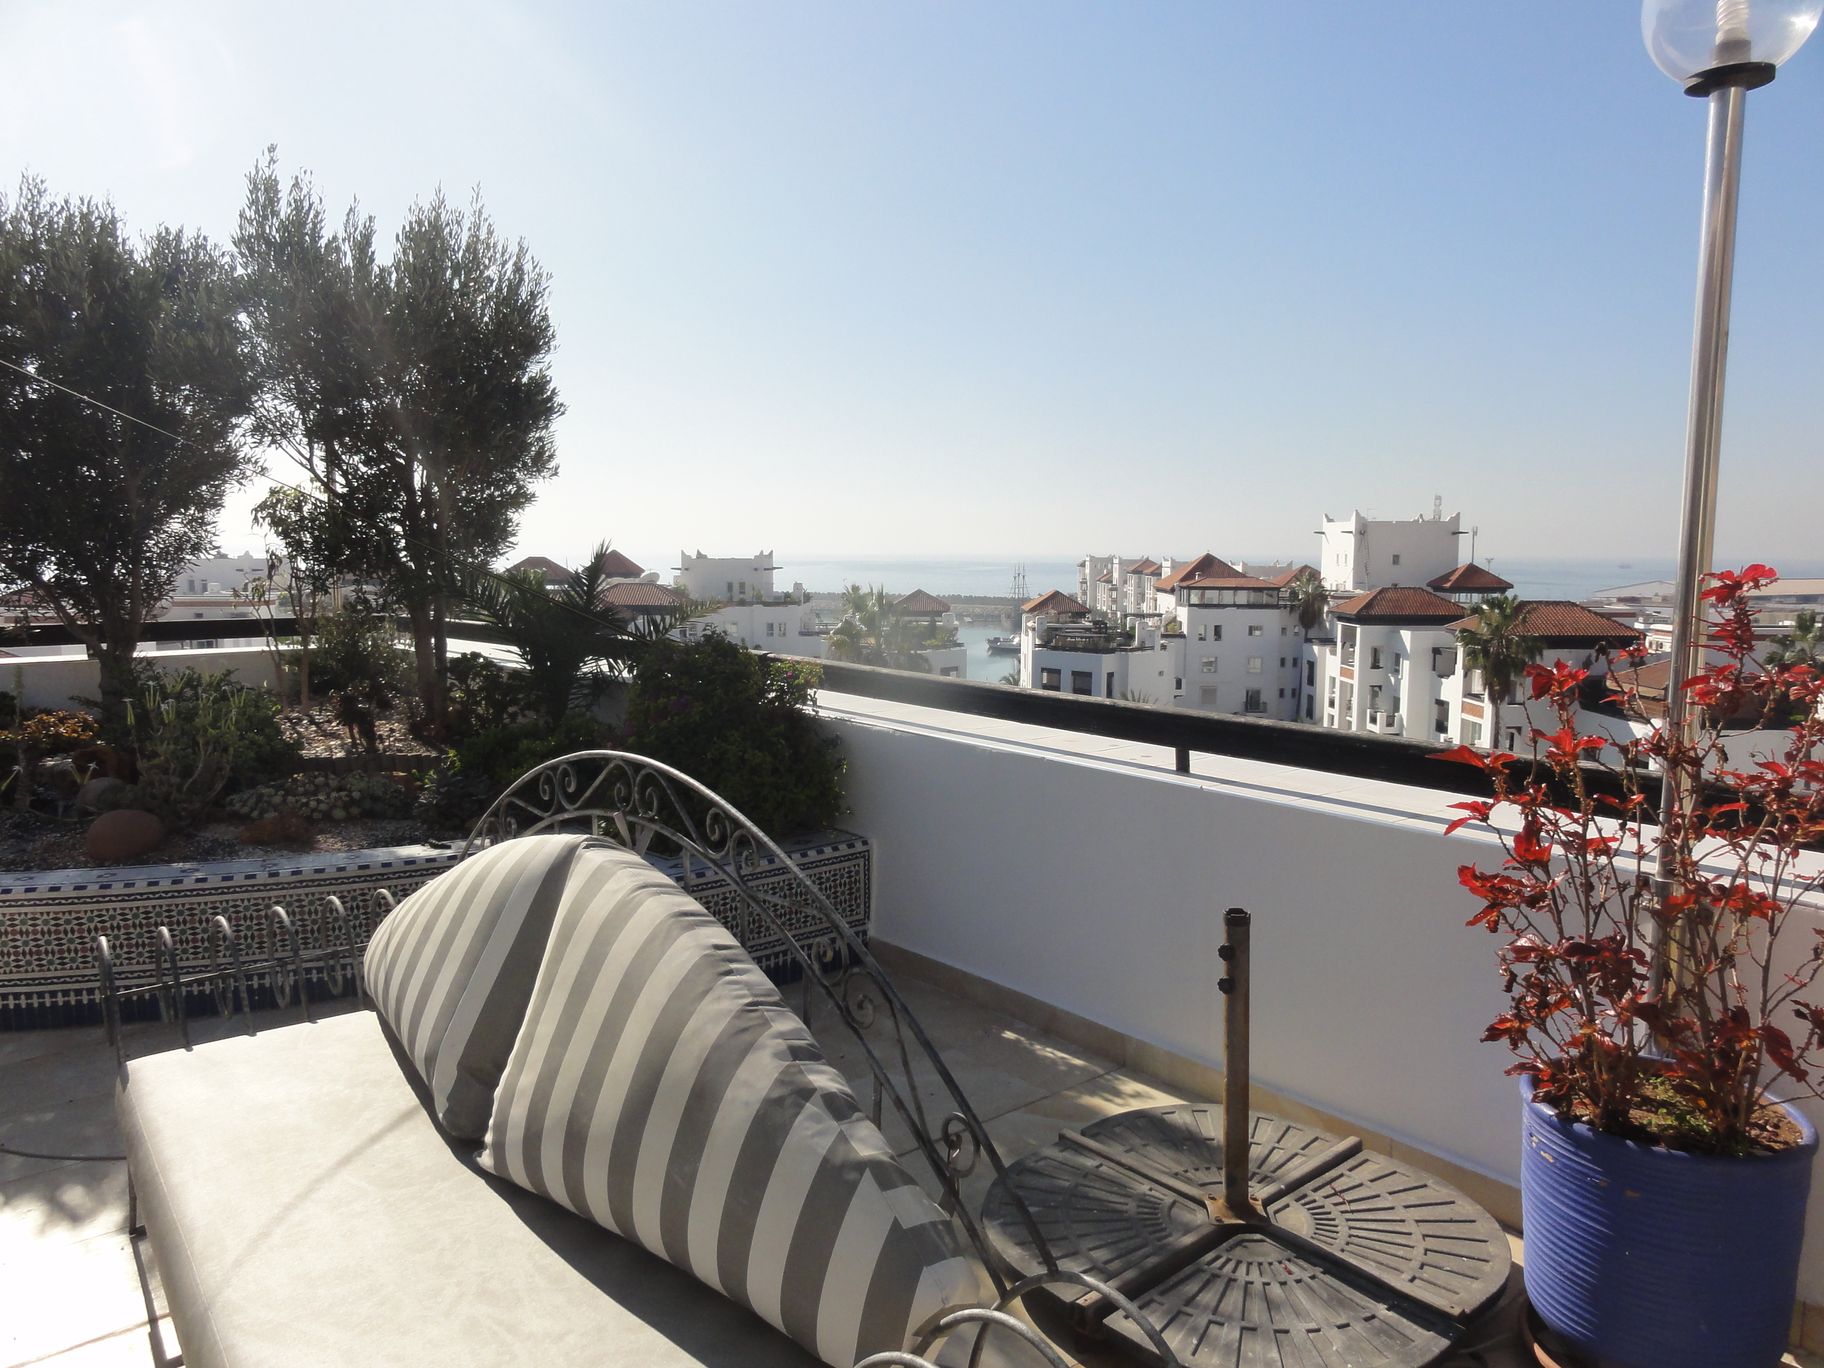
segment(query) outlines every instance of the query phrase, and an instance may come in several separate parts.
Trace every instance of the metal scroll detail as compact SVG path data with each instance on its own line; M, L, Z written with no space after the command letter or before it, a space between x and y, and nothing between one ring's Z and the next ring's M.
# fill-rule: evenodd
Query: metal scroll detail
M813 1003L821 1003L843 1027L842 1038L821 1040L834 1062L856 1050L875 1083L873 1116L883 1122L883 1103L914 1143L943 1191L943 1205L954 1214L1002 1294L1010 1286L991 1253L976 1216L961 1199L961 1179L980 1157L1001 1177L1007 1169L984 1124L924 1029L856 931L775 842L735 808L704 786L661 762L634 754L607 750L569 754L531 770L502 794L471 832L460 859L504 840L548 831L595 835L638 853L700 861L715 870L736 893L743 913L783 941L802 974L802 1012L809 1025ZM1030 1238L1044 1248L1044 1235L1026 1213ZM934 1118L925 1098L934 1093L940 1103Z

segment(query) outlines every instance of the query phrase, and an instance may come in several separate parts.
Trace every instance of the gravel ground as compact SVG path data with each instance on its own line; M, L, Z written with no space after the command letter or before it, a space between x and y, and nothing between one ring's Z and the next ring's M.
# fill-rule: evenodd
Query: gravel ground
M0 870L64 869L93 867L84 850L85 821L56 819L8 810L0 813ZM211 821L191 832L170 836L143 860L148 863L170 864L250 858L294 856L303 852L282 847L245 845L239 838L243 823L233 820ZM409 819L361 819L319 826L310 853L318 853L412 844L435 839L448 840L457 833L434 833L423 823Z
M283 732L297 743L305 756L337 757L364 754L360 741L352 741L346 728L337 722L326 706L316 705L308 713L291 707L280 714L279 723ZM380 753L391 756L435 756L441 753L437 749L412 737L405 717L388 713L376 719L376 732Z

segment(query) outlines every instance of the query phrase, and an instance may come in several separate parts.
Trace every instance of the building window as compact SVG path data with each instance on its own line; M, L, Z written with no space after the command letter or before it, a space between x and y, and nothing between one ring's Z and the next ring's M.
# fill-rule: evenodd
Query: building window
M1040 675L1040 686L1041 690L1060 691L1061 686L1059 668L1041 668Z
M1401 564L1401 557L1399 553L1394 553L1391 557L1391 561L1392 565L1397 566Z
M1213 641L1222 641L1222 626L1218 624L1212 626L1210 630L1210 639Z
M1264 633L1264 626L1258 624L1248 625L1247 634L1251 637L1261 637Z
M726 596L731 599L734 597L734 582L729 580L726 584Z
M1182 692L1183 688L1183 677L1174 677L1174 692Z
M1092 695L1092 672L1073 670L1071 674L1072 684L1071 690L1073 694L1087 696Z
M1207 639L1205 626L1200 625L1198 630L1197 637L1198 640L1202 641Z
M1314 695L1307 695L1305 701L1305 717L1307 721L1314 721Z
M766 625L766 635L770 638L775 635L775 624L769 621Z
M1279 668L1283 670L1287 665L1287 658L1283 656L1279 658Z
M1104 697L1113 698L1115 694L1115 673L1111 671L1106 673L1105 680Z
M959 674L959 668L955 666L946 666L941 669L940 674L943 677L957 677Z
M1246 690L1244 702L1244 710L1248 712L1259 712L1265 710L1262 695L1262 690L1255 688Z
M1380 647L1372 647L1370 650L1370 656L1369 669L1380 669L1382 666L1382 652Z
M1212 674L1216 673L1217 667L1217 657L1205 657L1201 662L1202 672L1206 674Z
M1257 675L1261 673L1263 663L1261 657L1249 657L1247 669L1249 674Z
M1286 691L1283 687L1278 689L1278 698L1282 700L1286 697Z
M1449 704L1444 701L1440 701L1435 704L1434 717L1434 729L1441 734L1447 734L1449 730Z
M1314 687L1315 681L1315 661L1308 661L1306 664L1306 685Z

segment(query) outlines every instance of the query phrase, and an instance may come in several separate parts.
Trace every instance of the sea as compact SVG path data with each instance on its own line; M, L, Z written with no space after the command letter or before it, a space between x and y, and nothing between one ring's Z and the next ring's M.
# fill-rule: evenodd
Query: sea
M782 588L796 582L814 593L836 593L849 584L883 587L897 596L919 588L940 596L959 595L1010 597L1018 580L1033 597L1055 588L1075 593L1077 556L1056 556L1025 559L995 556L884 559L862 555L801 558L781 554L775 582ZM1479 557L1477 561L1514 583L1516 594L1526 598L1583 600L1620 586L1675 577L1673 558L1523 558ZM967 678L997 681L1017 664L1015 657L993 656L987 653L986 640L1011 629L995 625L962 626L958 637L968 649ZM1824 559L1774 561L1776 569L1788 577L1824 577Z

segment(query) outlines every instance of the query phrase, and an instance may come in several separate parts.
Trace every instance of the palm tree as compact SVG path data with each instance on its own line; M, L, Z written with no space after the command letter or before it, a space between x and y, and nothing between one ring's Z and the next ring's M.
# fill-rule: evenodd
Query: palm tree
M930 661L918 650L923 642L915 637L916 625L906 621L882 585L867 588L855 583L844 589L841 599L842 617L828 635L830 652L834 658L915 672L930 672Z
M497 627L524 666L528 687L546 722L555 725L576 704L600 690L607 672L622 673L652 642L669 637L681 623L703 611L703 605L687 604L675 612L639 618L630 627L604 596L610 582L602 564L610 545L603 541L561 587L548 591L539 573L501 574L480 569L463 576L462 596L472 610Z
M1324 620L1329 608L1329 593L1319 575L1314 570L1304 569L1288 585L1286 602L1301 630L1307 635Z
M1311 632L1324 621L1329 609L1329 593L1318 573L1308 568L1299 572L1287 587L1286 606L1291 610L1303 636L1308 638ZM1295 683L1293 716L1296 721L1302 715L1302 699L1304 687L1304 670L1301 664Z
M1543 651L1542 643L1521 631L1527 608L1515 596L1503 594L1490 597L1475 610L1475 625L1457 632L1465 669L1481 671L1491 718L1486 749L1496 750L1500 739L1500 704L1524 674L1526 665L1538 659Z

